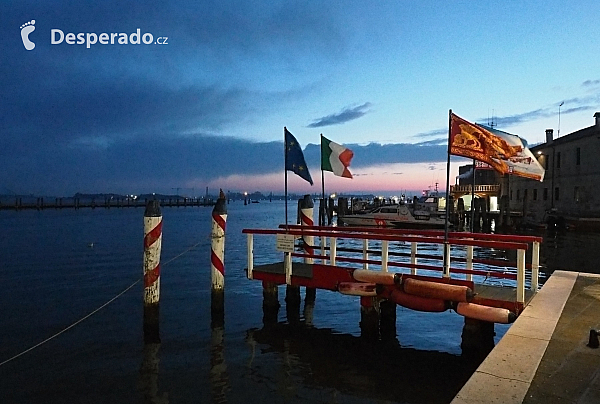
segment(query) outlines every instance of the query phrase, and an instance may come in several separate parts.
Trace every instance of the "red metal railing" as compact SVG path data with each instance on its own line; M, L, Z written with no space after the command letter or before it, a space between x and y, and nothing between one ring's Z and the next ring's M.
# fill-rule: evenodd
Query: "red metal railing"
M286 250L286 271L286 279L291 279L291 257L299 257L310 263L315 259L335 266L337 261L354 264L361 264L363 269L369 269L369 265L379 265L381 271L387 272L389 267L406 268L416 275L418 270L440 271L444 277L450 277L454 274L463 274L469 282L474 274L488 278L511 279L516 280L517 302L523 303L525 298L525 269L531 269L531 279L530 286L533 291L537 291L539 284L539 246L542 238L532 236L504 235L458 232L450 232L446 241L443 231L413 230L379 228L314 226L280 225L278 229L244 229L243 233L248 235L248 278L252 279L254 264L253 235L273 235L277 237L307 237L320 239L320 245L309 246L311 251L321 250L320 254ZM474 257L474 248L516 251L516 262L478 258ZM444 256L418 253L419 247L425 244L441 245L446 252L447 265L434 265L419 263L418 259L440 260L444 263ZM389 242L411 243L411 254L389 251ZM363 245L362 249L344 247L339 249L337 239L362 240ZM451 247L452 246L466 246L466 257L451 257ZM504 270L490 269L473 269L474 263L490 266L504 267ZM370 241L381 241L381 249L369 248ZM399 262L389 258L410 256L410 262ZM337 253L362 253L362 258L346 256ZM531 263L526 263L526 252L531 248ZM453 261L466 264L464 268L452 266ZM378 255L381 259L372 259L371 255ZM506 268L512 268L507 273Z

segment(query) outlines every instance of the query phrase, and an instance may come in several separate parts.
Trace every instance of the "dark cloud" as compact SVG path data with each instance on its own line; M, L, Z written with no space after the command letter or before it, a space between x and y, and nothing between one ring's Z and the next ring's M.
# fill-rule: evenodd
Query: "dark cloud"
M345 123L349 121L357 119L363 116L370 111L368 109L371 105L371 103L367 102L363 104L355 107L350 108L346 108L339 113L333 114L314 120L314 122L306 126L310 128L315 128L328 126Z
M587 80L582 83L582 86L585 87L592 87L599 86L600 84L600 80L596 79L598 80Z

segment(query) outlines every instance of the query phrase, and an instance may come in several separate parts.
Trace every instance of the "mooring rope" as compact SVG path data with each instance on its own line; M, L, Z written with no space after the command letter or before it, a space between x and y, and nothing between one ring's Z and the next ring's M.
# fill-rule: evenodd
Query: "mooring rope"
M29 352L46 343L64 333L98 312L120 297L132 288L144 278L140 277L134 282L118 294L91 312L86 315L60 331L40 342L4 361L0 362L0 366L10 362L19 357L24 355ZM181 253L162 264L163 267L176 260L199 245L203 241L200 241L193 245Z

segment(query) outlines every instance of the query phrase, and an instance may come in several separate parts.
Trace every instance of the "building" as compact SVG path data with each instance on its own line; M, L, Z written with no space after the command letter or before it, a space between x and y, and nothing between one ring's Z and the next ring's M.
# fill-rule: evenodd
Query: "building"
M591 227L600 227L600 196L597 192L600 188L600 112L595 112L595 124L564 136L554 138L554 130L546 129L546 142L530 148L546 171L543 182L514 176L503 179L502 195L508 194L510 211L521 211L525 222L533 224L565 224L576 228Z

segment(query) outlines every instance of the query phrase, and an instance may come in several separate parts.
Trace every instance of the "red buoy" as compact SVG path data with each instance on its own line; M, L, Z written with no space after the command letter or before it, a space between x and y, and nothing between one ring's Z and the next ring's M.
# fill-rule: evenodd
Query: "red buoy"
M418 280L418 279L409 278L403 280L403 291L409 294L428 298L459 302L467 302L471 300L474 295L472 290L466 286L456 285L434 282Z
M489 322L507 324L514 322L517 316L514 313L507 309L485 306L471 303L459 302L456 307L456 312L466 317Z
M396 273L376 271L370 270L357 269L353 271L352 275L354 279L360 282L366 282L379 284L384 285L394 285L400 283L400 275Z
M434 299L406 293L399 289L395 289L390 294L389 299L399 305L414 310L428 312L442 312L447 310L450 306L446 301L439 299Z
M338 291L343 294L350 295L359 296L372 297L377 296L376 284L372 283L356 282L341 282L338 286Z

